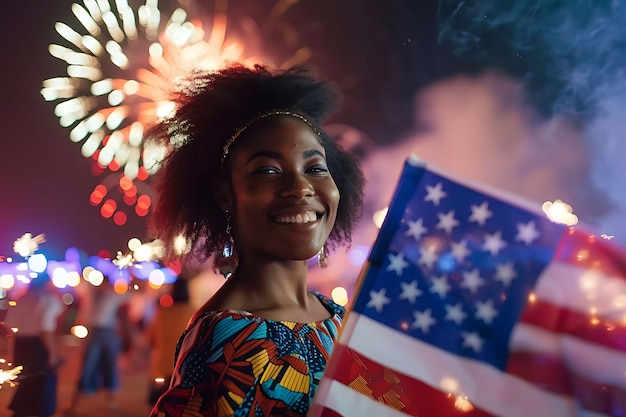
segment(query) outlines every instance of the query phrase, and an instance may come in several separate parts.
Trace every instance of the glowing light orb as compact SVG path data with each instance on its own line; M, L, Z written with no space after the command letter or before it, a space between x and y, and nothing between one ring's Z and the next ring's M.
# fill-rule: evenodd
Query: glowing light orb
M542 209L549 219L554 222L564 224L570 226L576 225L578 222L578 217L574 214L571 206L564 202L560 200L556 200L553 202L547 201L542 204Z
M35 254L29 257L27 262L30 270L34 272L40 273L46 270L47 262L45 255L41 254Z
M10 289L14 287L15 281L13 275L9 274L4 274L0 276L0 288L6 289Z
M334 302L342 306L346 305L348 301L348 294L346 289L342 287L335 287L331 292L331 296Z
M388 207L386 207L382 209L375 212L373 216L373 221L377 228L381 228L382 225L386 217L388 211Z
M82 339L87 337L88 333L89 333L87 328L85 326L81 325L76 325L71 328L71 332L75 337L80 338Z

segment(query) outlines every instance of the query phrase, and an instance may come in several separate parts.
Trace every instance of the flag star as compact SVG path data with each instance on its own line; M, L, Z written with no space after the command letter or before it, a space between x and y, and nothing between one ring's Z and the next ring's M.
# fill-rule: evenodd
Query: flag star
M473 294L477 291L478 287L484 283L484 280L480 277L478 269L475 269L470 272L462 272L463 277L460 286L466 288Z
M471 348L476 352L482 351L482 347L484 340L475 332L461 332L463 338L463 342L461 346Z
M432 316L431 309L427 309L423 312L415 311L413 313L415 320L411 325L411 328L420 328L423 333L428 333L430 327L437 322Z
M494 279L502 282L506 286L510 285L511 281L516 277L517 273L514 268L513 262L509 262L505 264L500 264L496 265L496 271Z
M500 250L506 246L506 242L502 239L501 234L502 236L501 230L493 234L486 234L484 243L482 248L490 252L492 256L496 256Z
M516 240L525 242L525 244L530 245L538 236L539 238L539 233L536 228L534 221L530 221L529 223L525 224L521 223L517 224L518 233L516 236Z
M454 306L450 305L445 305L446 313L445 319L450 320L454 322L459 326L468 315L462 310L462 303L458 303Z
M439 294L441 298L446 298L447 293L451 288L447 281L447 277L443 274L442 276L433 278L432 281L432 285L430 289L431 292Z
M404 256L402 252L401 252L396 255L392 254L388 255L390 263L385 270L390 271L395 271L398 276L402 276L403 269L409 266L408 262L404 260Z
M432 269L434 265L438 258L436 251L436 247L433 245L426 247L420 247L420 257L418 261L419 265L425 265L428 269Z
M427 185L425 186L427 193L426 198L425 196L424 201L432 201L435 206L438 206L440 202L447 194L442 189L442 184L440 181L435 187Z
M370 295L370 299L366 305L366 307L374 307L378 313L382 312L383 307L391 301L385 294L386 292L386 288L383 288L378 291L371 290L369 294Z
M448 214L437 213L439 219L438 223L435 228L444 230L447 234L451 234L453 228L459 225L459 221L455 219L454 215L456 211L452 210L447 213Z
M411 304L415 304L416 298L422 294L421 290L417 288L417 281L414 280L410 283L400 282L400 286L402 287L402 291L398 299L404 299L408 300Z
M487 219L492 216L492 212L488 208L488 202L484 201L480 206L475 205L471 205L470 209L471 209L472 213L468 219L470 222L474 221L478 223L480 226L484 226Z
M423 234L427 232L427 227L426 229L423 225L423 219L421 218L416 221L413 221L409 220L408 222L408 226L409 228L405 234L409 236L412 236L416 241L420 240Z
M498 311L494 307L493 300L489 300L485 302L477 302L476 306L477 310L475 316L477 319L481 319L487 324L491 324L493 318L498 315Z
M467 243L464 239L460 242L456 243L457 242L452 242L451 247L452 245L452 253L454 257L457 261L458 263L462 263L463 261L471 252L467 247Z

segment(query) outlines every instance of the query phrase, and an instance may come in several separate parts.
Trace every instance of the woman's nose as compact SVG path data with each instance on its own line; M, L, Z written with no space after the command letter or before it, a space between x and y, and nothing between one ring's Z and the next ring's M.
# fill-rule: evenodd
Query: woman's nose
M281 196L284 197L303 198L314 194L314 188L311 183L304 174L294 174L290 175L286 175L283 181L282 186L280 193Z

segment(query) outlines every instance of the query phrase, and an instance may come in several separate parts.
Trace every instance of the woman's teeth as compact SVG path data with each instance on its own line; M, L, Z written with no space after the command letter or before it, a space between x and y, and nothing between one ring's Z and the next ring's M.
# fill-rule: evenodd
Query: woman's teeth
M279 223L290 223L303 224L315 221L318 217L314 211L310 211L303 214L299 214L292 216L279 216L275 218L275 221Z

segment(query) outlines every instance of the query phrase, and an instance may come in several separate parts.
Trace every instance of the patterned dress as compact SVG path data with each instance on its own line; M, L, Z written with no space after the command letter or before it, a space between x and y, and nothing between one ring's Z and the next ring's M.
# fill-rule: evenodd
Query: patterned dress
M304 416L307 412L311 401L333 348L341 325L345 309L318 293L314 293L333 316L329 319L312 323L301 323L267 320L247 312L230 310L205 312L198 317L183 334L179 343L175 370L170 389L159 399L150 416L252 416L256 417L281 416Z

